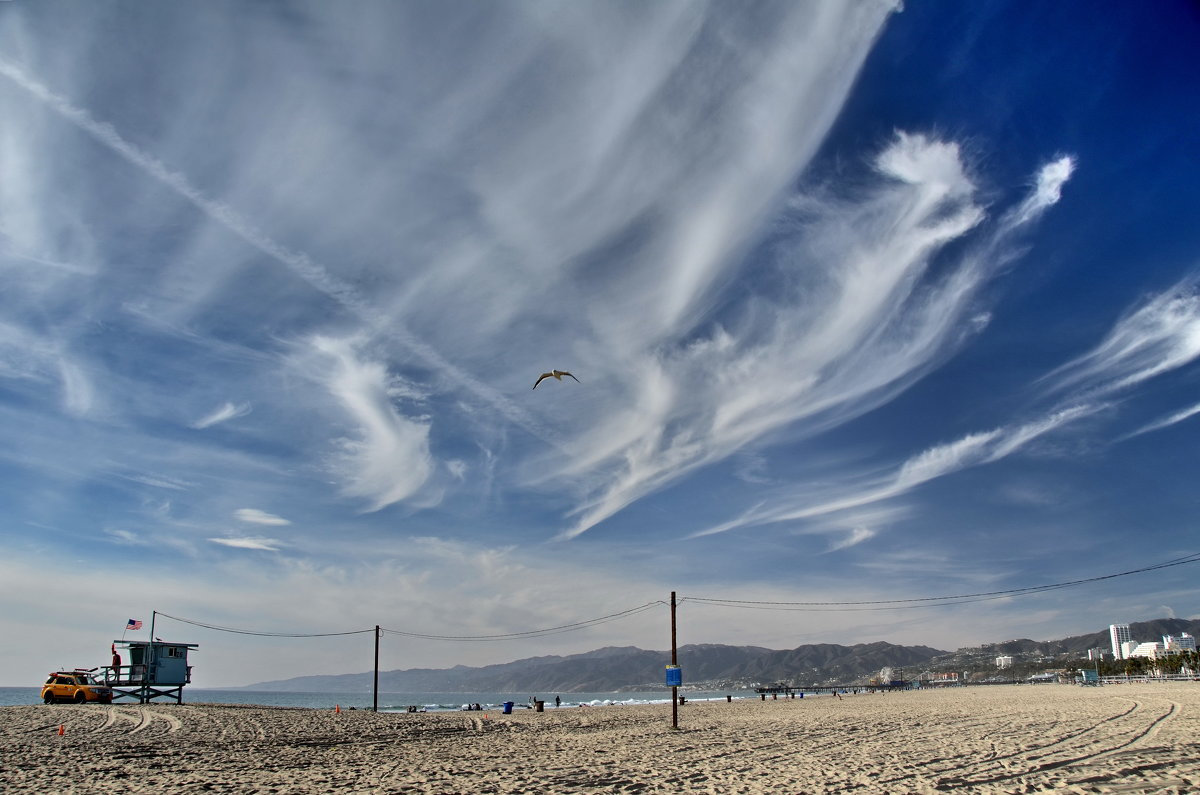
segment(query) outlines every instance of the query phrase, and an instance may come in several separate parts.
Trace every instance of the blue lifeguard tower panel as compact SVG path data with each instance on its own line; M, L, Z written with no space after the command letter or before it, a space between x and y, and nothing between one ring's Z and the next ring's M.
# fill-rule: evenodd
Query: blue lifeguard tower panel
M134 699L141 703L147 703L156 698L174 699L178 703L182 703L182 688L191 682L191 666L188 662L188 652L199 644L161 641L115 640L112 648L124 653L123 664L103 667L105 681L113 691L114 701L120 698Z

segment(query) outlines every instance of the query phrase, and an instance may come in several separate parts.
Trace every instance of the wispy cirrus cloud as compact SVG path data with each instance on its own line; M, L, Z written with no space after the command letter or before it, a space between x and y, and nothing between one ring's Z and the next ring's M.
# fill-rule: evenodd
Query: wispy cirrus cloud
M245 416L251 412L252 408L250 404L245 402L236 404L226 401L211 412L190 424L192 428L200 430L234 419Z
M575 459L575 468L591 471L596 494L574 512L580 516L563 537L574 537L637 500L698 467L726 457L747 444L786 427L792 439L840 425L894 396L943 360L963 339L980 330L982 315L973 304L980 290L1007 259L1014 235L1054 204L1073 166L1067 157L1042 166L1031 194L959 255L957 265L932 276L929 263L948 245L967 237L987 219L957 144L899 132L874 160L875 184L853 201L813 193L793 199L794 229L776 246L776 290L752 298L741 312L702 330L688 327L675 346L630 352L636 382L630 385L634 408L618 413L582 439L585 452ZM878 486L894 493L904 484Z
M1105 338L1092 350L1058 368L1043 379L1045 387L1054 394L1069 389L1088 394L1107 395L1191 363L1200 357L1200 298L1195 279L1189 278L1167 290L1150 297L1119 320Z
M873 537L877 534L876 530L862 526L853 528L840 539L834 542L828 549L829 552L837 551L851 547L863 542Z
M1038 419L966 436L954 442L935 446L905 461L894 476L886 480L859 479L857 487L847 487L843 496L790 508L761 506L736 519L709 528L693 535L705 536L749 525L813 518L895 498L921 484L968 467L994 462L1013 454L1038 437L1109 407L1100 399L1189 364L1200 357L1200 299L1190 279L1145 300L1123 317L1094 349L1056 369L1040 381L1049 396L1064 394L1058 406ZM1182 422L1200 412L1200 406L1193 406L1140 428L1121 438L1128 438Z
M317 338L311 344L318 355L319 378L326 386L354 425L355 435L344 439L340 444L341 450L332 460L332 470L342 481L342 492L348 496L366 498L372 511L412 497L427 484L435 465L429 443L430 424L427 418L404 416L392 402L396 398L417 396L410 385L388 373L384 365L361 357L351 341Z
M1121 439L1129 439L1147 433L1163 429L1184 421L1200 413L1200 403L1179 411L1155 421L1142 426L1126 435Z
M246 508L235 510L234 516L240 521L248 523L273 526L285 526L292 525L290 521L282 517L262 511L258 509Z
M239 549L255 550L275 552L280 551L283 543L277 539L261 537L213 537L206 540L219 545Z
M933 446L905 460L888 475L845 475L830 497L828 486L818 493L790 497L763 504L735 519L691 534L693 538L713 535L742 527L812 519L857 510L895 499L926 483L969 468L998 461L1011 455L1041 436L1099 411L1104 406L1084 404L1059 410L1027 423L969 434L957 440Z

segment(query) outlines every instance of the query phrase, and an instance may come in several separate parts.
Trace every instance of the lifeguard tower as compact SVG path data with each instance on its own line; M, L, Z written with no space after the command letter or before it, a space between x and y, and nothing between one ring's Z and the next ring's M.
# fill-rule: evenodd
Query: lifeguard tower
M156 698L174 699L178 703L182 704L182 688L191 681L191 669L187 657L189 650L197 648L198 644L160 641L114 640L113 649L125 648L128 664L103 666L105 683L112 689L114 701L120 698L136 699L140 703L148 703Z

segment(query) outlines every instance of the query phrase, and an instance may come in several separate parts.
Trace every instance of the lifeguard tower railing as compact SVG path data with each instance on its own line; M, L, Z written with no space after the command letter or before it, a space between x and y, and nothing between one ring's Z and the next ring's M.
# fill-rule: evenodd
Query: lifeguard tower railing
M183 687L191 682L191 667L187 661L187 654L192 649L197 648L198 644L158 641L115 640L114 648L122 647L127 653L128 664L102 666L104 682L112 689L114 701L123 698L128 698L144 704L158 698L172 699L181 704Z

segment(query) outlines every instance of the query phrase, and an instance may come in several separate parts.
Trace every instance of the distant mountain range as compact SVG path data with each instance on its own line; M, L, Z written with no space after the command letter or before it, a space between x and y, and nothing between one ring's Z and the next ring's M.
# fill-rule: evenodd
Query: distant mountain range
M664 665L670 662L670 652L645 650L634 647L608 647L576 655L538 657L482 667L457 666L449 669L414 669L379 672L379 690L387 692L608 692L646 689L664 685ZM925 646L908 647L880 642L850 646L827 644L809 645L782 651L750 646L690 645L678 648L678 658L688 685L706 682L724 687L776 682L786 678L809 683L833 677L845 681L875 673L884 666L908 666L921 664L944 652ZM373 672L351 674L307 676L250 685L246 689L295 692L371 692Z
M478 667L457 666L447 669L411 669L379 672L379 689L385 692L505 693L540 692L576 693L650 689L664 685L664 665L670 662L670 651L645 650L634 647L608 647L575 655L534 657L501 664ZM686 685L706 689L738 688L784 681L802 685L826 682L850 683L874 675L886 666L899 669L934 666L938 658L952 657L954 653L923 646L904 646L883 642L852 645L809 644L790 650L773 650L761 647L702 644L679 647L678 657ZM1058 656L1067 654L1084 655L1090 648L1110 648L1108 629L1055 641L1011 640L978 647L997 654ZM373 672L350 674L307 676L258 683L244 688L263 691L371 693ZM1200 621L1162 619L1130 624L1133 639L1160 640L1162 634L1200 633Z

